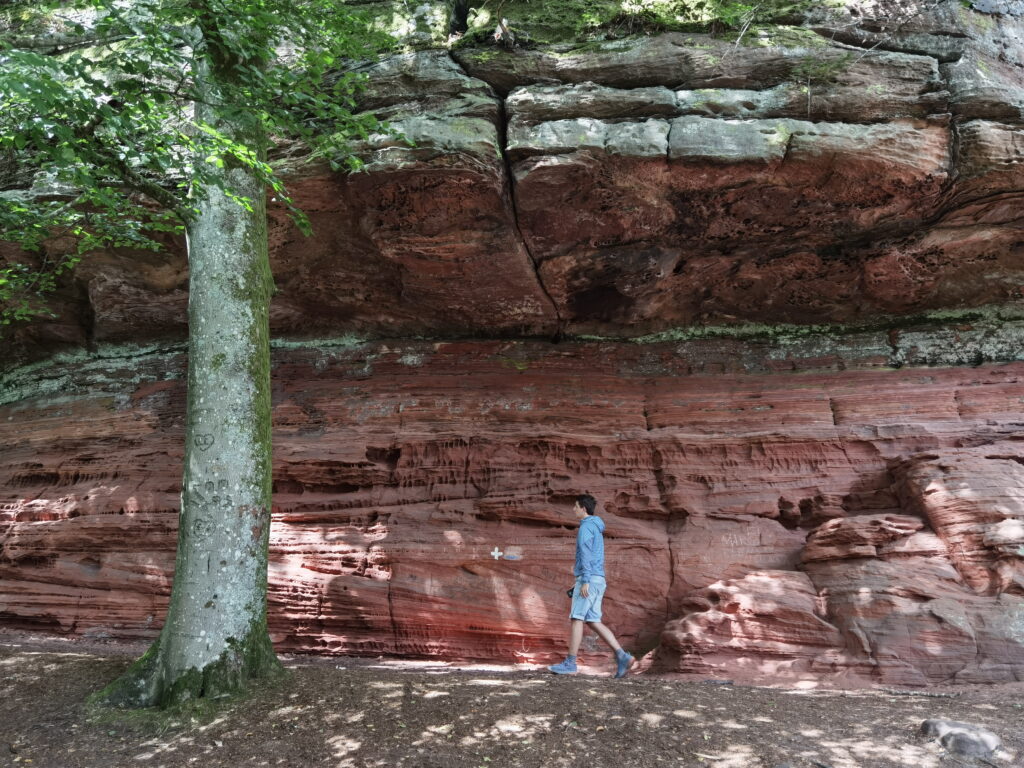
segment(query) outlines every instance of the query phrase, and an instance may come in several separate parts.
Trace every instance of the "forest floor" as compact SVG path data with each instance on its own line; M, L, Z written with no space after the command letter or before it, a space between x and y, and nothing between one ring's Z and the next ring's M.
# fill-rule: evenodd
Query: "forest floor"
M109 718L88 708L85 698L118 675L145 647L55 640L39 635L0 634L0 764L44 768L91 768L203 766L289 766L477 768L701 766L705 768L878 768L890 766L936 768L987 763L952 755L933 740L917 735L922 720L939 717L982 725L1002 737L1004 748L987 765L1024 767L1024 684L929 689L930 697L878 689L842 690L813 687L759 687L704 680L632 675L616 681L607 669L587 668L573 677L557 677L542 669L475 667L344 658L284 657L287 677L245 699L227 701L203 716Z

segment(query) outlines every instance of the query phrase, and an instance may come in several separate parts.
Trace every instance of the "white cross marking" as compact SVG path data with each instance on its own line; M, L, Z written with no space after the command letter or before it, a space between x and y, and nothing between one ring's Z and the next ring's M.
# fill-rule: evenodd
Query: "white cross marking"
M490 553L494 558L496 560L500 559L504 553L495 546L494 550Z

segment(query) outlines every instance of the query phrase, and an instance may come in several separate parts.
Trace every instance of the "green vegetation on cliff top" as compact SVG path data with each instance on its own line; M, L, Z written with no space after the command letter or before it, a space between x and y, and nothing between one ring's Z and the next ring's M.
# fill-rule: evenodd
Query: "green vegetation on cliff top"
M562 0L556 3L537 0L468 0L467 28L459 45L481 44L492 35L501 19L506 19L519 41L534 45L595 41L666 31L713 32L734 37L759 25L792 22L815 3L810 0L654 0ZM394 37L403 47L418 48L442 46L448 42L454 6L460 4L449 0L427 0L410 4L402 0L349 0L347 4L369 13L375 18L377 29Z
M753 24L781 21L799 14L811 4L805 0L752 0L748 3L725 0L566 0L558 3L539 3L534 0L507 0L503 3L490 1L481 4L470 15L470 31L492 32L500 16L508 18L513 27L518 25L534 43L550 43L621 37L634 34L675 30L696 32L709 30L722 33L744 29Z

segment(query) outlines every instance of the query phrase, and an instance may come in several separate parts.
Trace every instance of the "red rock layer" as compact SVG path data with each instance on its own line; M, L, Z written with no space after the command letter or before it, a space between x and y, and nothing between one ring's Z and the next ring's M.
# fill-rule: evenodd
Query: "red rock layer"
M997 306L1016 318L1022 315L1024 139L1024 18L920 0L817 13L811 29L763 29L756 45L738 46L712 35L673 33L591 43L572 49L544 47L423 50L389 57L366 67L368 87L359 100L403 136L376 134L352 147L366 163L358 174L336 174L287 145L276 148L294 200L308 215L315 235L305 238L279 205L270 211L270 255L277 286L270 313L274 336L495 337L632 336L681 328L781 323L905 327L923 313ZM106 253L84 260L53 300L54 315L19 330L8 354L22 361L87 344L182 339L186 334L187 264L181 242L160 254ZM0 242L0 262L32 260ZM51 261L74 245L60 239L47 245ZM809 78L811 60L829 76Z
M822 370L830 355L787 360L801 372L743 374L758 350L732 355L733 370L722 370L701 344L422 343L280 350L274 367L275 490L270 573L270 623L279 650L535 661L551 659L563 648L573 549L572 497L586 490L598 496L608 525L606 621L629 648L656 652L656 668L726 675L857 677L904 684L1024 679L1024 598L1020 587L1023 442L1019 442L1024 363L969 368ZM33 371L34 389L0 408L0 533L0 623L94 636L153 637L161 624L173 566L183 423L183 359L174 352ZM761 351L761 371L778 365Z

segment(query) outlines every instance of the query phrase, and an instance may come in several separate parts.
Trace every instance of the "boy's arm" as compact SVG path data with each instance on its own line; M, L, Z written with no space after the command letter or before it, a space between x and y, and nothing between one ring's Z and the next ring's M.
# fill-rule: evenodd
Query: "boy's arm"
M588 587L589 581L595 570L593 566L594 541L596 533L588 526L581 531L579 544L581 553L582 575L582 590L583 596L587 596Z

